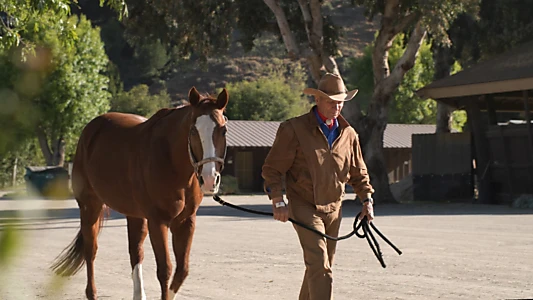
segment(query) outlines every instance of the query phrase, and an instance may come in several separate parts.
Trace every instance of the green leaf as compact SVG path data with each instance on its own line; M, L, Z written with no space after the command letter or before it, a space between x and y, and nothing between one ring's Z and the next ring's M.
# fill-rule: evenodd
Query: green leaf
M20 245L20 238L14 224L8 224L3 225L2 231L0 231L0 266L4 265L4 266L8 264L11 257L13 257L17 251Z

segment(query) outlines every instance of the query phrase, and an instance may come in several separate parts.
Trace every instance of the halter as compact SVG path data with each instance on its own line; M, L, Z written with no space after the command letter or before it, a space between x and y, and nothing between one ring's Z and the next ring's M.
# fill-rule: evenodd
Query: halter
M193 166L195 175L196 175L198 179L200 176L198 170L199 172L199 167L207 163L212 162L218 162L222 164L221 170L222 170L224 166L227 149L227 143L224 149L224 154L222 158L218 157L210 157L197 161L192 151L190 138L194 125L192 125L189 132L188 139L188 151L191 165ZM227 118L228 117L224 116L225 122L226 120L225 126L227 126Z

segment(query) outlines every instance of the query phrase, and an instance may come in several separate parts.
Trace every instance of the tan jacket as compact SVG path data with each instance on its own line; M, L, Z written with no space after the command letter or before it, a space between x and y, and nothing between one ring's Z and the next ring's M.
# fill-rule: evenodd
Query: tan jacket
M310 204L315 206L318 212L331 212L339 209L344 192L345 182L352 186L361 200L365 199L367 194L374 192L370 182L366 166L362 154L357 133L342 116L338 117L340 136L333 142L331 150L324 134L320 128L312 108L309 113L293 118L281 123L277 133L275 141L266 159L262 169L262 176L265 181L265 187L270 199L282 196L282 176L285 175L287 197L292 205Z

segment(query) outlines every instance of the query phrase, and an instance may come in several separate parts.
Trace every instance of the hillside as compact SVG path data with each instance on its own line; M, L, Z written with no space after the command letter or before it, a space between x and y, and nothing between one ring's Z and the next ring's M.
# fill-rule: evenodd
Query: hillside
M216 89L223 87L228 83L252 79L265 75L273 68L281 68L295 64L285 57L285 50L284 45L280 43L270 35L265 35L256 43L256 47L250 53L245 53L238 43L234 42L228 54L224 57L209 60L205 68L189 63L182 64L173 71L172 75L166 78L167 89L174 102L186 99L188 90L193 86L205 93L215 93ZM343 30L339 44L339 48L341 56L337 57L337 62L342 73L347 58L360 56L365 46L372 41L377 27L377 19L370 23L364 16L364 10L359 7L353 7L340 0L334 0L324 11L332 18L337 26L340 26Z

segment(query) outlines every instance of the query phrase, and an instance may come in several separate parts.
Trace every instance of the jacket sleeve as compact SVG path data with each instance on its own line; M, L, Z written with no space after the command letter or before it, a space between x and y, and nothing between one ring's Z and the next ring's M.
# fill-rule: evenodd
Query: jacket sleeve
M370 180L367 168L363 158L358 136L356 134L353 145L352 163L350 169L350 179L348 183L353 187L360 200L363 201L367 196L368 193L373 194L374 190L370 183Z
M288 121L281 123L278 129L274 143L265 160L262 170L262 176L265 182L265 190L270 199L283 196L283 177L292 165L295 157L298 144L298 142L293 129L290 123Z

